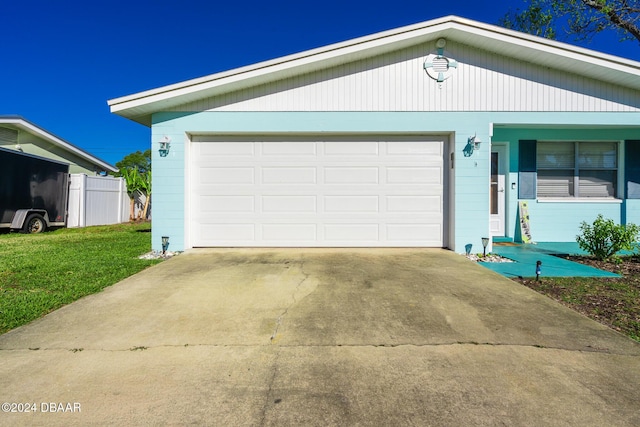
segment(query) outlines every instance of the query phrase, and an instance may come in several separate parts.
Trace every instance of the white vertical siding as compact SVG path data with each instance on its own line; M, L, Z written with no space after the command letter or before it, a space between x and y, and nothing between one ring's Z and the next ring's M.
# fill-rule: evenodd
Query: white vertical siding
M640 110L640 92L617 86L615 82L599 81L517 60L455 43L450 41L444 54L458 61L458 68L449 79L440 84L428 77L422 68L426 56L436 50L433 44L425 44L343 65L293 77L275 82L186 104L174 110L178 111L206 111L210 110L233 111L557 111L590 112L612 111L619 112Z

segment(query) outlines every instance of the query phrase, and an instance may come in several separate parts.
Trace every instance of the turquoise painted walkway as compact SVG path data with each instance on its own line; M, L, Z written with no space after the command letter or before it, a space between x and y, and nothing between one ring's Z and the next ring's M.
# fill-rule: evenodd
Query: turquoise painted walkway
M570 243L558 242L548 242L533 244L519 244L512 246L493 245L493 253L515 261L511 263L478 263L506 277L535 277L536 262L541 260L541 277L622 277L617 274L605 271L557 257L552 255L581 255L585 254L575 242Z

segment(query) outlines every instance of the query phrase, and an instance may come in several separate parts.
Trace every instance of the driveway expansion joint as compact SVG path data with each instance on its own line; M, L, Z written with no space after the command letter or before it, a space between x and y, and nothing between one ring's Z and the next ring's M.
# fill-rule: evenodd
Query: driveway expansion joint
M471 341L467 342L460 341L456 342L428 343L419 344L413 343L379 344L275 344L270 340L269 344L208 344L198 343L149 345L145 346L132 346L127 348L111 349L100 348L96 349L79 347L71 348L53 347L43 348L39 347L21 348L10 348L0 349L0 352L39 351L61 351L74 353L103 352L139 352L150 350L173 348L205 347L214 348L256 348L273 346L283 348L362 348L392 348L411 347L420 348L456 346L497 347L530 348L545 350L555 350L576 353L595 353L622 356L633 356L640 357L640 354L620 352L613 352L608 349L587 346L581 349L542 345L538 344L522 344L475 342Z

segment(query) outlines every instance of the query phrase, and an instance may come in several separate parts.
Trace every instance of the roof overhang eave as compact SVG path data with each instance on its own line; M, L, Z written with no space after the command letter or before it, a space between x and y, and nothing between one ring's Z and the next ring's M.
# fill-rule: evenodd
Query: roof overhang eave
M438 31L432 23L431 27L435 30L418 36L414 32L425 25L418 24L410 27L404 27L405 31L389 31L323 47L227 71L110 100L108 104L112 112L147 126L151 125L151 114L195 100L219 95L278 80L295 75L336 66L366 57L373 51L379 54L413 44L439 37Z
M605 79L640 91L640 63L582 48L454 16L442 18L375 34L211 75L107 101L111 112L148 126L152 123L151 115L155 112L165 111L182 104L274 81L294 75L335 66L369 56L373 53L379 54L436 39L441 37L484 50L510 56L517 59L587 76L596 79Z

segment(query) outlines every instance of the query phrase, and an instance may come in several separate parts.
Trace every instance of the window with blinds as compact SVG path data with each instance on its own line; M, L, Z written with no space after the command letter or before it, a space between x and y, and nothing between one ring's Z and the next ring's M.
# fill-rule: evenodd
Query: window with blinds
M539 142L537 144L537 196L543 198L583 197L616 198L618 158L618 143L614 142Z

